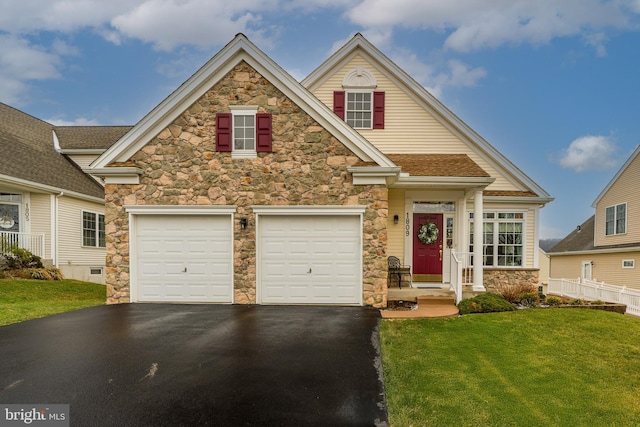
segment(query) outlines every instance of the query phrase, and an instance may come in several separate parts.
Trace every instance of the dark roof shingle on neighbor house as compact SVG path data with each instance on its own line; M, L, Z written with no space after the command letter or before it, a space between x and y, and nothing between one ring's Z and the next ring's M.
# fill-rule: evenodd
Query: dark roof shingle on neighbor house
M556 253L567 252L586 251L594 249L594 235L595 215L589 218L582 224L576 228L564 238L550 249L547 253L551 254Z
M78 149L85 150L106 150L131 129L134 126L55 126L55 132L59 141L61 150L74 150Z
M85 195L100 198L104 198L104 190L95 180L85 173L73 162L55 149L53 137L55 126L0 102L0 147L2 151L0 158L0 174L8 177ZM102 146L106 141L123 131L119 128L112 130L107 127L98 127L103 130L93 129L92 132L103 132L106 128L105 135L97 139ZM81 130L79 132L63 130L63 134L78 135L85 131ZM69 146L77 144L78 137L70 138Z

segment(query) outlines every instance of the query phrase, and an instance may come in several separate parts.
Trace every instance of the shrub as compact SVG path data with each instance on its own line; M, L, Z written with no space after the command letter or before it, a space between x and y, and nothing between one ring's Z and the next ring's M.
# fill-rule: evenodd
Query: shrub
M26 274L30 278L40 280L64 280L64 276L61 271L57 268L53 267L47 268L40 268L26 269L24 270Z
M472 298L462 300L458 305L461 314L480 313L514 311L515 307L502 296L494 293L487 292Z
M579 305L577 306L585 305L585 302L581 299L574 299L568 302L570 303L568 304L573 305Z
M563 302L561 298L556 296L548 296L546 299L546 303L550 306L558 306L562 304Z
M601 300L594 300L596 301L591 301L590 304L593 305L602 305L606 304L606 302Z
M524 293L519 296L519 302L522 306L529 307L536 307L538 306L540 302L540 298L538 293Z
M536 286L530 283L523 283L519 284L507 284L499 285L496 290L498 294L502 295L505 299L511 303L515 304L520 303L521 295L526 294L537 294L538 290Z
M7 253L3 255L5 270L16 270L28 268L43 268L42 259L25 249L21 248L14 244L11 247L7 248Z

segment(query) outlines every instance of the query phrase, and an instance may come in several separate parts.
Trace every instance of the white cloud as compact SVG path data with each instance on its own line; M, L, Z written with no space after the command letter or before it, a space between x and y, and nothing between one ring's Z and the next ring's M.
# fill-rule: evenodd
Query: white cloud
M163 50L172 50L175 46L183 44L191 44L204 47L226 43L236 34L240 32L250 32L250 25L259 22L259 17L253 11L262 11L269 2L247 1L237 0L233 2L204 0L185 0L180 2L163 0L148 0L131 9L116 16L111 21L111 25L125 36L139 39L153 44L156 49Z
M21 104L23 93L27 90L29 81L38 80L54 79L60 77L60 71L61 61L59 56L48 52L44 47L33 45L25 40L14 36L0 35L0 100L5 103L17 105Z
M600 171L612 169L618 166L619 162L615 157L617 150L616 144L611 137L587 135L576 139L569 146L561 155L558 162L562 167L573 170L577 172L594 171Z
M461 52L468 52L486 48L493 48L504 45L528 43L533 45L544 44L558 37L588 35L612 28L624 29L632 26L629 12L633 10L640 12L637 0L604 1L600 0L486 0L464 1L438 0L419 2L411 0L364 0L357 6L347 12L347 16L354 22L367 28L380 26L387 27L401 26L406 28L425 29L449 33L444 47ZM599 55L603 46L602 41L594 47ZM587 37L587 44L593 44Z
M62 119L45 119L44 121L56 126L96 126L100 125L99 121L95 119L89 119L81 117L71 121Z
M486 76L487 72L482 67L473 68L458 60L450 60L445 63L441 63L435 62L428 64L423 61L415 54L405 49L395 49L391 58L396 64L429 90L436 97L441 97L444 89L451 87L471 87L476 85L478 81Z

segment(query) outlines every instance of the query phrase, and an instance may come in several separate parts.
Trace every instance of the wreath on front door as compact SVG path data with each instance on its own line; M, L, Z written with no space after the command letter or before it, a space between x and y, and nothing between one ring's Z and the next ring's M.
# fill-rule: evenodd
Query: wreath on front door
M418 232L418 238L423 244L428 245L435 243L438 239L439 231L436 224L432 222L427 222L421 226Z

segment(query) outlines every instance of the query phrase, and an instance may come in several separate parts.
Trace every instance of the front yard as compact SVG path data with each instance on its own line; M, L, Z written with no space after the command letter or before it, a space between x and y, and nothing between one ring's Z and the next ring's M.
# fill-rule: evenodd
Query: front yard
M528 309L511 312L467 315L451 319L382 320L380 330L386 393L390 423L392 427L425 426L615 426L640 426L640 341L640 319L597 310L545 309ZM52 281L0 279L0 326L105 303L105 288L101 285L70 280Z
M0 279L0 326L59 313L75 310L86 307L104 304L106 300L106 293L104 285L71 280L53 281L18 279Z
M640 320L618 314L592 310L548 309L530 309L513 312L467 315L452 319L383 320L380 328L386 393L390 422L393 427L425 426L640 426Z

